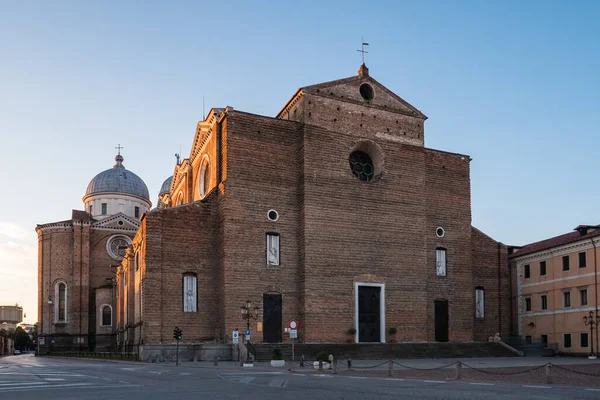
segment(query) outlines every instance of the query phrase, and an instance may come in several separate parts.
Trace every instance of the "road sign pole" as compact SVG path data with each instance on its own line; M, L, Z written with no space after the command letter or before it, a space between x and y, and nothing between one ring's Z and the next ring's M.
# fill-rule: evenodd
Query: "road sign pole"
M295 340L294 339L290 339L292 340L292 361L296 360L295 359L294 348L294 344Z
M176 366L178 366L178 350L179 340L176 340Z

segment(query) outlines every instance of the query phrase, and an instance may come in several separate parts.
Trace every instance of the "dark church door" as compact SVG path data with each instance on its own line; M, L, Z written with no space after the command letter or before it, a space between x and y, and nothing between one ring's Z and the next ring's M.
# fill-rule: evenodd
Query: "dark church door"
M447 342L449 339L449 333L448 304L447 300L436 300L434 304L435 304L435 340L438 342Z
M380 297L381 287L362 286L358 286L358 296L359 338L359 342L381 342L380 331Z
M263 294L263 342L268 343L282 343L282 298L281 294Z

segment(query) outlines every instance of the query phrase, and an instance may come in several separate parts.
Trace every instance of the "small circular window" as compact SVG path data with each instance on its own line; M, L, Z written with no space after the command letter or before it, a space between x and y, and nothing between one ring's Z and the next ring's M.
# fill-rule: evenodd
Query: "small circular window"
M363 98L364 99L368 101L373 99L374 95L374 91L371 85L367 84L368 83L363 83L360 87L359 89L360 93Z
M444 237L445 233L445 230L443 228L439 227L436 230L436 236L442 238L440 237Z
M373 163L371 157L367 153L360 151L355 151L350 154L349 162L352 173L362 181L372 181L374 173L374 168Z
M274 210L269 210L267 216L270 221L277 221L279 217L278 212Z
M123 224L125 223L121 220L120 220L117 222L119 226L125 225Z
M113 236L108 240L107 245L107 251L111 257L117 260L121 260L125 257L127 248L131 242L129 238L124 236Z

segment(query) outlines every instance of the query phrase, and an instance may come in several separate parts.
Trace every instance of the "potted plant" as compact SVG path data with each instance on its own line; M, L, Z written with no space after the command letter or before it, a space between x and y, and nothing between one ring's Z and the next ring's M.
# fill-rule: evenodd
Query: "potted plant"
M356 329L354 328L349 328L347 332L350 337L348 340L348 343L355 343L355 339Z
M272 350L272 355L271 366L274 367L283 367L285 366L285 362L283 359L282 353L281 349L277 348L276 348Z
M391 337L390 343L396 343L396 336L395 336L397 332L397 328L393 327L391 327L388 329L388 333Z
M330 369L331 367L330 363L329 362L329 356L327 352L323 351L317 354L316 360L313 364L314 368L318 370L319 368L319 362L322 362L322 365L323 369Z

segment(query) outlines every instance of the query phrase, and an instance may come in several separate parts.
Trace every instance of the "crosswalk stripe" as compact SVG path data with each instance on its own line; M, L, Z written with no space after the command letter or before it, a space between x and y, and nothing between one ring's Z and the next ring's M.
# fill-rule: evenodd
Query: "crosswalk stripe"
M248 383L255 379L254 377L245 377L240 380L241 383Z
M284 388L287 386L288 380L282 379L273 379L268 385L268 386L273 387L279 387Z

